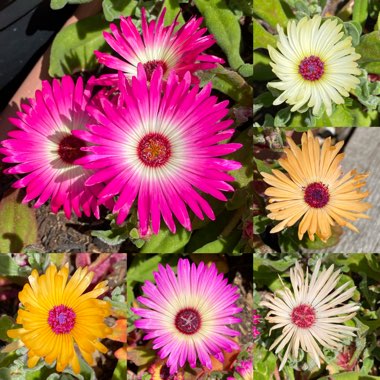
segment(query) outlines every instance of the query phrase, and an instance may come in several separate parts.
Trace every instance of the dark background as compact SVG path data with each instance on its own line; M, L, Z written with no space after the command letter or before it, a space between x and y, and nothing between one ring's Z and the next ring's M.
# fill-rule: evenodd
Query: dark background
M50 7L50 0L0 0L0 108L0 112L2 111L30 71L52 41L55 35L60 29L68 18L73 14L76 6L68 5L60 10L52 10Z

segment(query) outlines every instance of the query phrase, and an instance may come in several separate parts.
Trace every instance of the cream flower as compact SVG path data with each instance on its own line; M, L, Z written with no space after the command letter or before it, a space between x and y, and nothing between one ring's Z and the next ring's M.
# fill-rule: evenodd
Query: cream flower
M350 92L360 81L354 76L362 74L356 62L360 57L352 46L352 37L343 38L342 26L338 21L329 19L322 21L321 16L315 16L311 19L304 18L297 22L293 20L288 23L286 36L282 28L278 26L279 40L277 44L278 50L268 45L269 54L272 60L271 64L273 71L279 78L280 82L270 82L269 86L284 92L272 103L276 105L286 102L292 106L291 111L303 112L312 107L314 115L318 113L323 103L329 116L332 112L332 103L341 104L345 103L343 97L348 97Z
M340 277L340 270L334 271L333 265L319 273L322 261L318 260L310 280L308 270L305 277L303 269L297 261L295 268L290 269L290 278L293 290L292 291L284 285L282 290L277 291L275 295L269 294L265 295L261 305L271 309L265 318L270 322L276 325L269 330L282 329L282 333L273 343L270 350L277 346L275 353L277 354L287 346L281 362L279 370L283 368L289 357L296 359L300 348L311 355L316 364L320 368L320 358L325 358L319 345L331 349L340 347L343 339L355 336L354 331L357 329L343 324L354 317L360 306L354 303L345 304L343 303L351 298L356 288L352 287L348 289L349 281L335 289Z

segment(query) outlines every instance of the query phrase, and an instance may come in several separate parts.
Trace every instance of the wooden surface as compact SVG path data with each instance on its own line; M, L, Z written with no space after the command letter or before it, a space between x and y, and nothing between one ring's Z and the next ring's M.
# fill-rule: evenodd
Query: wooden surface
M380 127L366 128L362 128L356 128L347 145L344 149L345 157L342 164L344 172L355 169L359 172L369 172L366 189L370 191L368 202L372 204L372 208L366 212L372 219L360 219L352 223L360 230L359 234L345 228L340 240L336 246L328 248L323 252L346 253L380 253Z

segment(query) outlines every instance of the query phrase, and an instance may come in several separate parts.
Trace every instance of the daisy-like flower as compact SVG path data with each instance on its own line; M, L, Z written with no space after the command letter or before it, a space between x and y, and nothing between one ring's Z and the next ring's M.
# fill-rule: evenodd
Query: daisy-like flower
M92 173L81 166L76 164L76 160L86 155L81 149L87 144L82 140L72 135L72 129L85 129L85 124L91 120L85 110L90 98L90 87L84 88L81 77L75 84L70 76L64 76L60 82L55 78L51 86L48 81L43 81L41 91L36 91L34 99L29 100L30 105L22 104L23 112L17 112L18 118L9 119L18 128L8 133L11 138L3 141L0 153L4 154L3 162L11 163L15 165L5 170L6 174L27 174L13 184L15 188L26 188L26 195L23 200L23 204L38 198L33 207L39 207L51 199L51 210L56 214L62 206L66 216L70 219L72 210L80 217L83 211L85 215L90 216L92 212L99 219L99 207L97 201L97 194L104 187L100 184L92 187L85 187L84 183ZM106 206L113 206L109 200Z
M191 224L186 205L202 220L204 212L210 219L214 219L214 212L197 190L207 193L220 200L227 200L222 191L233 191L233 187L226 182L234 179L224 171L238 169L242 165L237 162L219 158L240 148L242 144L232 143L219 143L233 136L234 129L226 129L232 124L232 120L220 121L228 113L227 102L216 103L218 98L210 96L211 86L207 85L199 92L198 86L191 87L191 81L189 73L180 82L174 72L163 82L162 69L158 68L153 74L149 85L143 66L140 63L137 77L133 77L131 85L120 74L120 85L121 97L124 101L124 107L117 107L105 98L102 99L103 111L89 107L89 111L99 124L87 126L90 132L74 131L75 135L96 145L86 148L94 154L85 157L79 161L86 167L98 171L86 181L86 185L94 185L105 181L106 186L99 195L100 200L106 200L116 195L120 195L114 206L113 212L118 213L117 222L121 223L125 220L134 201L138 197L137 203L140 229L142 235L146 235L151 220L153 233L159 233L161 214L170 230L174 233L176 229L172 213L186 229L191 230Z
M24 307L19 309L16 322L23 326L17 329L8 330L8 337L20 339L28 349L28 357L27 366L33 368L42 357L49 365L56 361L56 370L61 373L67 366L71 366L76 375L80 372L80 366L74 345L78 347L83 357L90 365L94 365L94 351L107 352L107 348L97 340L104 337L111 333L111 329L104 323L104 318L110 315L111 306L107 301L95 299L108 290L107 281L100 282L94 289L84 294L84 292L90 284L94 274L93 272L88 272L87 267L77 269L68 282L69 268L67 264L58 271L55 265L51 264L44 275L39 276L38 272L34 269L29 277L29 281L19 294L19 299Z
M175 19L171 25L164 27L165 7L156 21L147 22L145 9L143 8L141 21L142 31L141 35L130 17L120 19L120 29L114 24L110 24L111 34L104 31L104 38L113 50L123 58L121 59L107 53L94 52L99 62L110 68L122 71L128 79L137 75L137 67L139 63L143 64L149 80L155 68L162 67L165 79L173 69L179 77L183 77L186 72L191 72L193 83L200 80L193 74L199 70L205 70L215 68L217 63L223 63L223 59L202 53L214 44L216 39L211 35L205 35L207 28L199 28L202 22L202 18L192 18L175 32L175 28L178 24ZM118 80L117 73L103 75L95 82L106 85L116 85Z
M309 282L308 269L305 276L302 268L297 261L295 268L290 268L290 278L293 292L283 284L283 288L274 294L266 294L261 305L271 309L266 317L269 322L276 325L269 330L282 329L281 334L273 343L270 350L277 346L275 353L277 354L287 346L281 362L279 370L283 368L289 357L297 360L299 348L310 354L316 364L320 368L320 358L325 358L318 344L332 350L342 346L342 340L355 336L356 328L344 325L345 322L353 318L360 307L354 303L343 304L352 297L356 287L347 288L351 283L347 282L335 289L340 277L340 269L334 271L334 265L320 272L321 261L318 260Z
M313 115L318 113L323 103L329 116L332 112L332 103L341 104L345 103L343 97L349 97L349 91L355 88L360 81L356 76L362 74L356 62L360 57L352 46L352 37L344 37L342 30L343 25L336 20L327 19L321 24L322 20L321 16L315 16L311 19L304 18L297 22L293 20L289 21L286 36L282 28L278 26L279 40L277 44L278 50L268 45L269 54L272 60L271 64L273 71L281 81L277 82L270 82L268 85L284 92L272 103L276 105L286 102L292 106L291 111L305 112L307 108L313 107Z
M270 197L267 208L270 212L267 216L274 220L281 220L281 222L271 230L273 234L293 225L302 218L298 230L298 236L301 241L306 230L310 239L314 240L315 233L322 241L326 241L332 234L331 227L337 223L342 226L346 226L355 232L359 232L357 228L347 220L353 221L359 218L370 218L362 213L372 206L362 200L368 196L369 192L357 190L366 185L364 180L368 174L358 174L354 169L343 176L340 164L344 156L343 152L338 154L344 143L340 141L333 147L330 138L326 139L320 149L318 139L313 136L312 131L303 134L301 149L297 146L291 138L286 138L290 148L285 148L286 157L278 160L279 164L287 171L288 175L278 170L272 170L273 174L261 173L265 182L271 185L264 193Z
M211 355L223 363L224 359L222 350L229 352L239 349L239 345L230 338L241 334L237 331L231 329L227 325L241 322L241 319L232 315L243 310L234 304L239 297L236 287L228 284L223 274L219 274L214 263L209 268L202 262L197 266L189 263L188 259L180 259L178 263L178 272L176 276L168 264L165 268L159 264L159 271L154 273L156 286L147 280L142 288L147 297L138 297L138 301L148 308L132 308L133 312L142 317L142 319L135 321L135 326L146 331L145 340L153 339L153 349L157 350L161 359L168 358L166 364L170 369L170 375L176 373L178 367L183 367L187 361L191 367L196 367L197 357L201 364L212 370Z
M242 360L235 368L235 370L240 377L239 379L246 380L250 380L254 379L253 368L253 364L252 360ZM228 377L227 380L235 380L235 377Z

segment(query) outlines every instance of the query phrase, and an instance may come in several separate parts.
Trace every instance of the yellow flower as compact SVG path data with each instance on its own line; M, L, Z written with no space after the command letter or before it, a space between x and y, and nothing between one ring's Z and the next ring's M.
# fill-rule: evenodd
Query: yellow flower
M93 290L86 293L83 293L91 283L94 273L88 271L87 267L78 269L68 282L69 269L67 264L58 273L55 265L50 265L45 274L39 275L37 271L33 269L28 282L19 294L19 299L24 307L19 309L16 322L23 327L7 331L9 337L20 339L28 349L28 359L27 364L29 368L34 367L41 357L50 365L56 360L56 370L61 373L69 364L77 375L80 371L80 364L74 348L74 342L78 347L83 357L90 365L94 364L93 353L97 350L103 353L107 352L107 348L97 340L104 337L112 331L104 322L104 318L110 314L111 306L107 301L95 299L108 290L107 280L97 284Z
M326 139L321 149L317 139L313 137L312 131L303 134L301 149L297 146L291 138L286 138L290 147L283 149L288 157L278 160L279 164L287 171L288 175L278 170L272 170L273 174L261 173L266 183L272 185L264 193L270 197L267 208L270 212L267 217L281 222L272 229L271 233L278 232L293 225L302 218L298 230L298 236L300 241L307 230L310 239L314 240L315 233L322 241L326 241L332 234L331 227L337 223L342 226L346 226L355 232L359 232L357 228L347 220L354 221L359 218L370 218L362 213L372 206L362 200L368 196L368 191L361 191L357 190L366 185L364 180L368 174L358 174L354 169L342 176L340 163L344 157L343 153L338 154L344 143L340 142L332 147L330 138Z

